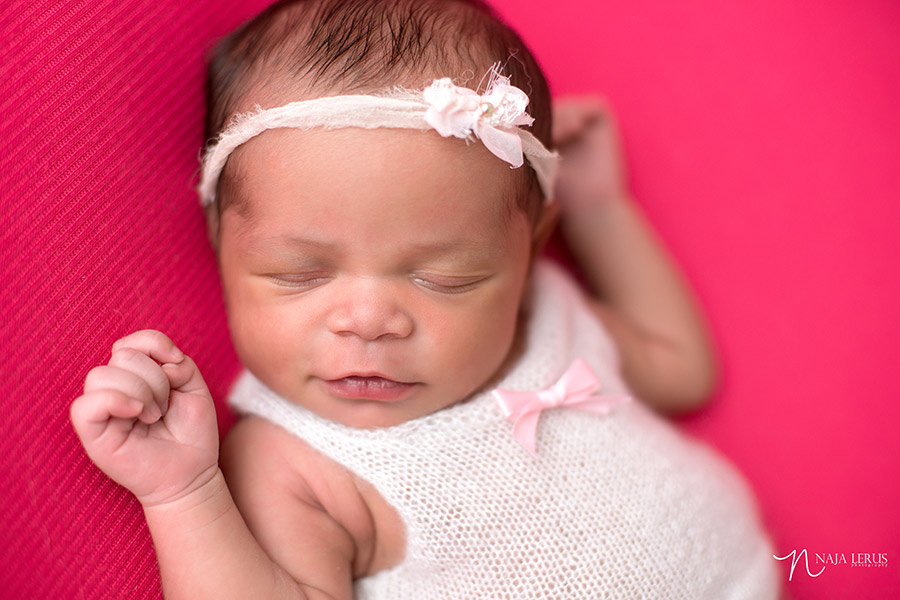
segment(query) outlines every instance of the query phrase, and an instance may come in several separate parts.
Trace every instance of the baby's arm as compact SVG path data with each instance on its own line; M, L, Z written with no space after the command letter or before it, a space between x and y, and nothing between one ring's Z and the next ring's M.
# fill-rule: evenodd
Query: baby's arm
M214 406L209 392L195 363L176 348L166 335L146 329L116 341L109 364L94 368L86 378L84 394L75 400L70 411L73 424L90 458L114 480L130 490L141 502L157 553L165 596L170 600L180 598L195 600L206 598L350 598L348 582L334 576L340 569L307 570L303 586L272 561L252 536L233 501L218 464L218 440Z
M621 358L623 375L634 392L654 408L664 412L683 412L698 407L712 391L716 376L716 367L711 343L699 310L682 275L628 193L620 143L613 116L604 103L595 97L558 100L554 107L554 140L562 155L557 193L562 210L561 225L569 245L597 298L596 311L615 340Z
M348 470L312 448L299 438L267 420L251 416L244 418L232 428L223 443L220 461L234 499L251 532L272 559L297 580L308 580L310 573L332 573L327 588L337 597L351 597L353 579L376 572L398 562L403 550L402 525L380 510L389 506L378 496L379 503L371 498L374 488L367 486ZM376 522L381 526L376 535Z

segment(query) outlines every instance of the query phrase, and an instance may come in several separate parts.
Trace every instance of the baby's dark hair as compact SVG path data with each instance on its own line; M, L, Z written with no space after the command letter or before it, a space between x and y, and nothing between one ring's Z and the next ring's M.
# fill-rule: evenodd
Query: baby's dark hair
M206 139L214 139L234 114L251 110L258 104L268 108L300 99L348 93L372 93L396 86L421 90L437 78L450 77L459 85L476 88L494 63L499 63L512 84L529 94L529 113L536 119L531 132L547 146L551 147L551 107L548 86L538 63L516 32L504 24L483 0L280 0L222 40L214 49L208 68ZM516 204L532 217L542 197L533 172L527 167L520 189L515 191ZM220 178L213 211L216 224L224 209L235 201L231 174L227 165Z

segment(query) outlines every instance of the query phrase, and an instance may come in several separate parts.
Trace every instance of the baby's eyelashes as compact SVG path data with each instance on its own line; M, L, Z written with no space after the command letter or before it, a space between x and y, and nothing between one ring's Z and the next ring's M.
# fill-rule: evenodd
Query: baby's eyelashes
M293 274L271 274L265 275L268 279L277 285L282 287L300 291L310 290L330 282L334 277L328 273L320 272L313 273Z
M460 294L472 291L490 277L484 275L470 276L456 276L425 273L408 274L408 281L420 288L442 294ZM307 273L274 273L263 276L278 287L297 292L312 290L328 283L338 278L335 274L328 272L311 272ZM397 282L397 278L392 278Z
M419 286L439 293L448 294L459 294L474 290L483 282L489 278L487 276L459 277L432 275L414 275L409 278Z

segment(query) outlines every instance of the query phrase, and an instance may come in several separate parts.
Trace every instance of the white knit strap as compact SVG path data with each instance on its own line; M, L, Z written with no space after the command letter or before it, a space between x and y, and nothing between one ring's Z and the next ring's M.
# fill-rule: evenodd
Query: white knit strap
M418 94L406 91L397 91L384 96L364 95L342 95L295 102L271 109L258 108L253 112L236 115L214 143L207 148L202 163L202 177L197 189L203 206L214 202L218 179L230 154L238 147L266 130L280 128L292 128L306 130L315 128L336 129L355 127L368 129L385 128L428 130L434 128L424 119L430 105ZM549 151L533 134L519 127L510 127L503 130L518 135L521 140L522 152L536 174L546 201L552 199L558 157L557 153Z

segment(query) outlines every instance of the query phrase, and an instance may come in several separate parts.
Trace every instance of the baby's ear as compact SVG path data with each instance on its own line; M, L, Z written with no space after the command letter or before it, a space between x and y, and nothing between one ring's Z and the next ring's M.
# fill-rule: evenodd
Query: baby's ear
M538 214L533 228L532 241L532 251L531 256L533 260L540 255L553 232L557 224L559 213L559 204L555 200L548 202L543 202L540 210Z
M217 203L216 201L211 204L206 206L204 209L206 219L208 239L216 255L218 255L219 244L220 222Z

